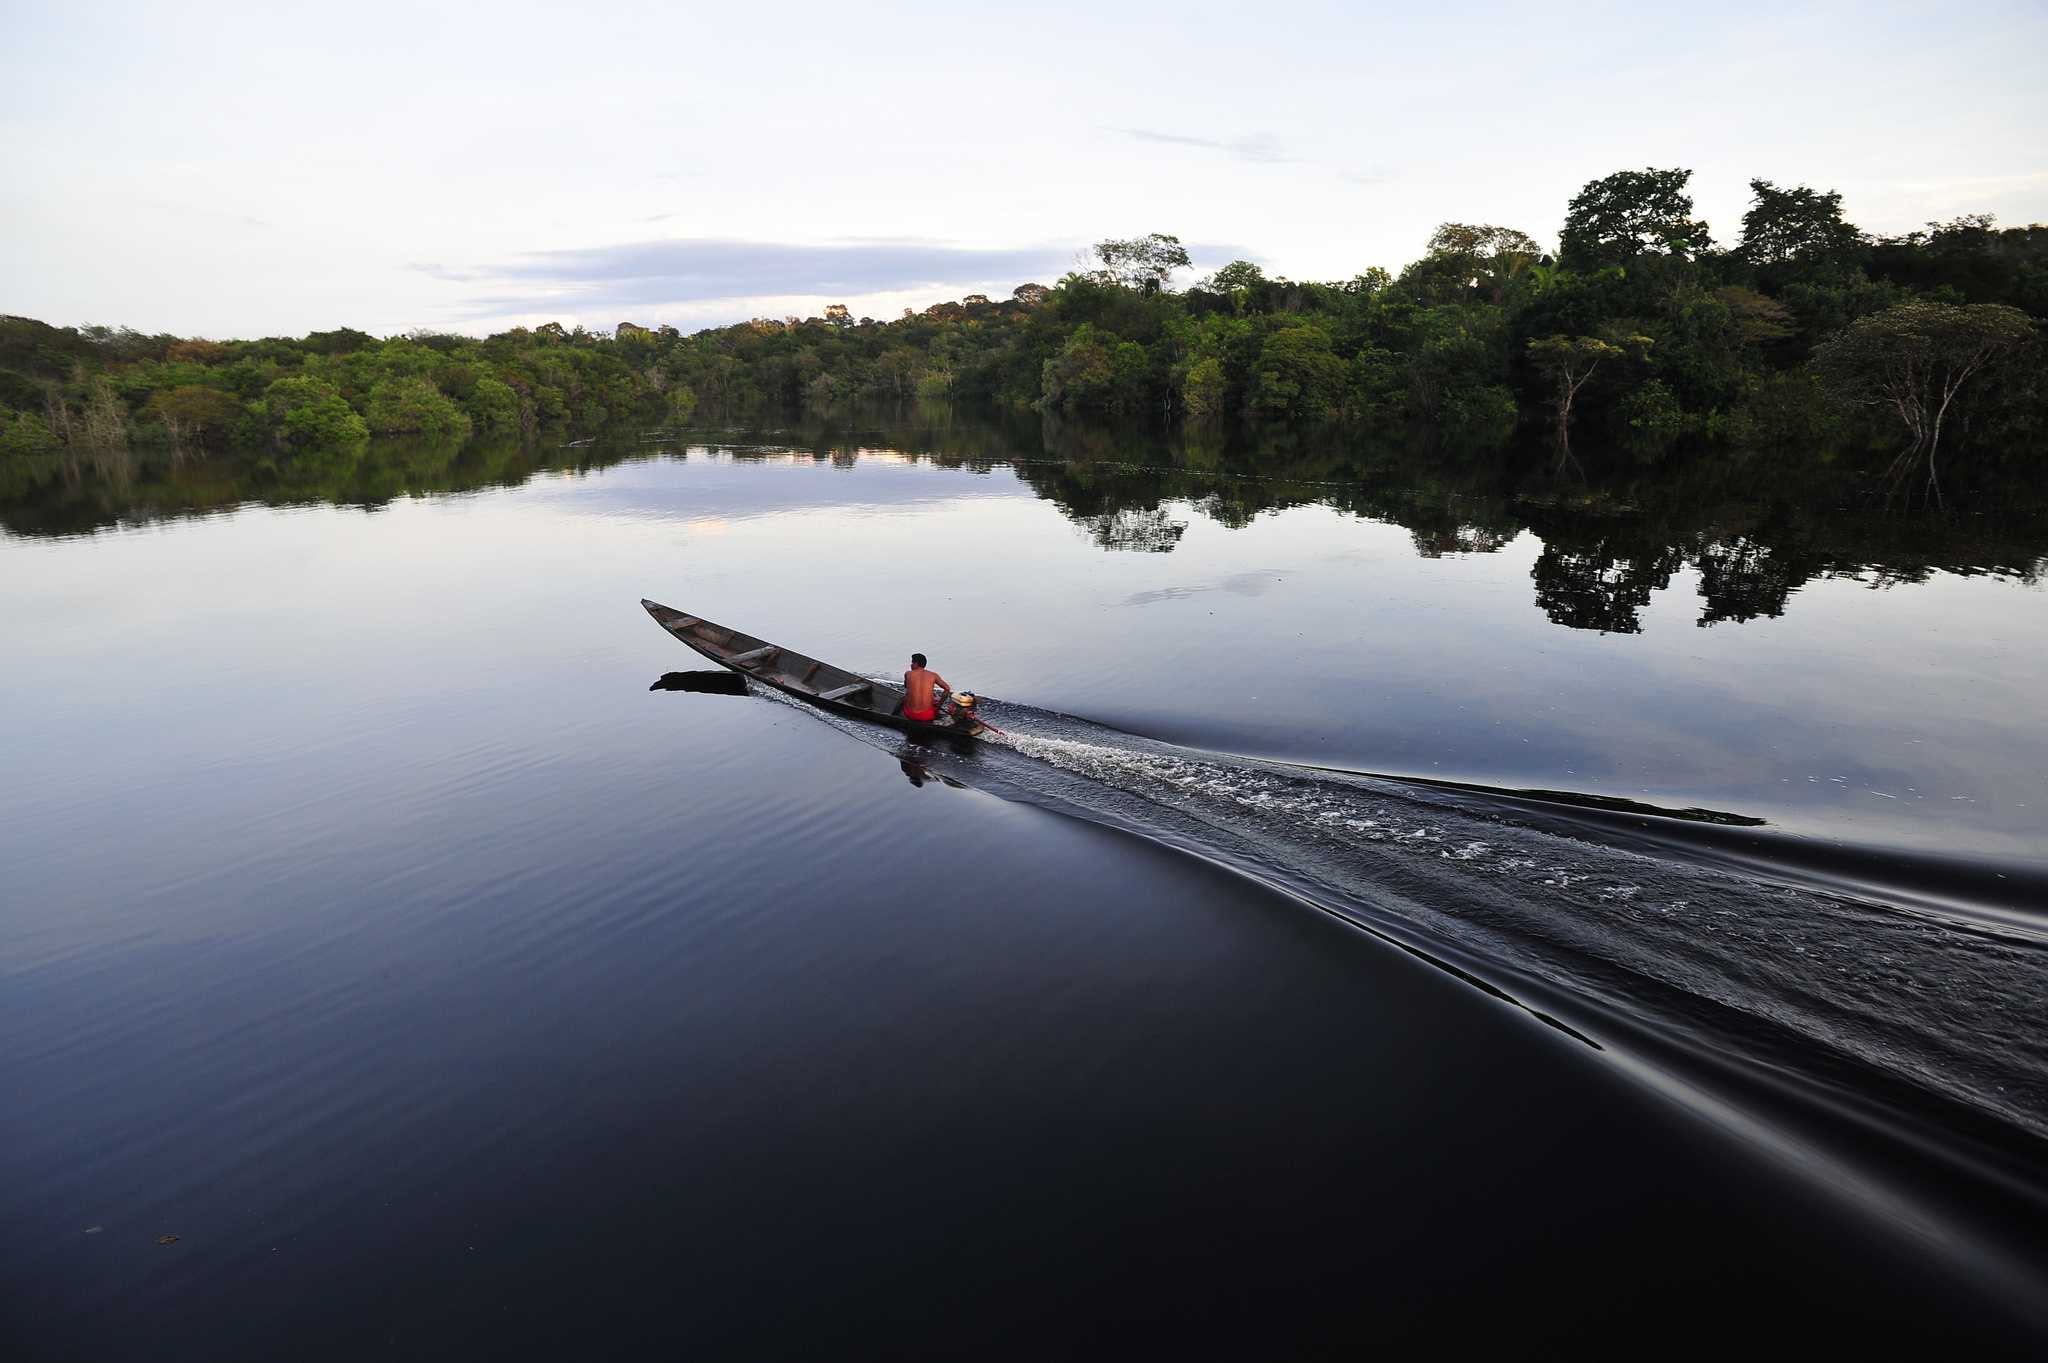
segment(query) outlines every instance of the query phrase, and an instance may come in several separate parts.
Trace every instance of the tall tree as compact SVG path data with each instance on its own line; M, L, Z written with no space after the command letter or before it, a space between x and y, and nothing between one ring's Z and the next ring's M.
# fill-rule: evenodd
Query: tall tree
M1539 262L1543 254L1541 247L1533 238L1516 229L1487 225L1444 223L1433 234L1428 244L1430 253L1462 254L1478 258L1507 258L1519 271Z
M1820 377L1846 399L1857 404L1891 406L1913 438L1887 473L1887 482L1898 486L1924 460L1928 473L1927 489L1939 494L1935 458L1945 421L1965 387L2002 359L2031 346L2035 336L2033 320L2015 308L1992 304L1962 306L1925 301L1905 304L1859 320L1834 339L1817 348L1812 364Z
M1265 283L1266 279L1260 267L1250 262L1238 260L1218 269L1213 276L1213 284L1220 290L1233 290L1251 288Z
M1588 183L1570 203L1561 236L1562 262L1576 271L1623 263L1643 255L1693 256L1713 246L1706 222L1692 219L1693 202L1685 190L1692 172L1684 169L1625 171Z
M1759 268L1783 267L1850 266L1865 253L1861 231L1843 219L1840 192L1821 193L1805 186L1783 190L1767 180L1755 179L1749 183L1754 197L1752 207L1744 214L1742 236L1736 253Z
M1495 303L1502 302L1514 277L1526 273L1544 259L1544 252L1535 240L1519 230L1491 225L1443 223L1427 243L1431 255L1454 257L1469 262L1473 278L1490 292Z
M1527 345L1531 361L1554 378L1557 386L1555 403L1558 419L1559 469L1569 455L1569 428L1575 399L1604 363L1621 360L1650 346L1650 338L1616 331L1605 337L1556 335L1533 339Z
M1154 233L1127 240L1106 240L1095 245L1094 253L1102 265L1102 272L1116 283L1142 293L1161 292L1169 285L1174 271L1190 267L1191 262L1188 254L1175 236Z

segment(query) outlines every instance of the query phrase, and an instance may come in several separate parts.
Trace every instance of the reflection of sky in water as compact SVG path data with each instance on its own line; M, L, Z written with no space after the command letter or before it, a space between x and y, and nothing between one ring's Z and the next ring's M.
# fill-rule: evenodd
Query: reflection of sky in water
M1420 556L1410 532L1313 505L1266 513L1231 530L1184 503L1163 508L1183 530L1170 553L1106 553L1005 469L982 475L864 457L852 470L786 455L741 462L698 454L686 463L642 464L551 489L551 499L580 515L731 519L717 547L689 545L653 595L781 639L802 622L796 646L877 669L895 666L886 640L909 640L988 691L1185 743L1336 766L1608 794L1761 815L1783 828L1852 841L2033 859L2042 843L2038 775L2048 754L2048 599L2037 584L1949 575L1878 588L1850 579L1815 579L1793 593L1785 616L1700 627L1699 571L1681 566L1638 612L1641 633L1617 635L1559 628L1537 606L1532 578L1543 543L1527 531L1492 552Z
M734 1245L869 1247L873 1225L930 1196L930 1148L971 1152L967 1192L931 1213L984 1225L990 1150L1045 1224L1139 1237L1073 1270L1093 1282L1194 1239L1111 1198L1179 1148L1227 1184L1178 1184L1162 1204L1203 1222L1241 1193L1267 1209L1339 1209L1329 1242L1295 1218L1283 1236L1318 1263L1352 1265L1361 1226L1451 1229L1458 1271L1434 1284L1530 1283L1526 1243L1579 1240L1547 1262L1664 1300L1751 1298L1757 1247L1866 1281L1863 1243L1720 1145L1695 1158L1664 1108L1530 1008L1621 1048L1622 1013L1703 1023L1701 1054L1768 1048L1776 1026L1824 1073L1916 1074L1971 1110L2039 1126L2038 1045L2002 1024L2039 990L2032 949L1837 900L1468 818L1381 787L1164 751L1045 713L1056 710L1183 742L1340 766L1700 804L1864 842L2034 859L2044 594L2005 580L1938 576L1917 587L1811 581L1783 617L1700 629L1688 569L1648 600L1633 636L1560 629L1534 602L1535 534L1506 537L1494 553L1422 557L1410 531L1311 504L1228 527L1183 498L1110 526L1119 549L1010 471L696 456L380 507L254 508L67 539L1 539L0 852L9 869L1 1077L14 1091L2 1211L53 1242L95 1223L147 1252L168 1231L207 1257L103 1263L78 1249L0 1257L83 1319L178 1338L177 1320L243 1319L237 1294L283 1232L328 1237L293 1299L346 1304L340 1339L399 1274L438 1309L487 1281L508 1300L595 1299L651 1273L722 1303L757 1301ZM894 672L919 648L955 683L1039 708L1017 750L988 748L923 784L798 706L647 688L701 662L647 621L647 595L856 668ZM1510 988L1522 1010L1197 864L1044 813L1036 799L1345 901ZM483 1256L545 1227L545 1253L436 1267L430 1247L483 1226ZM891 1282L942 1282L957 1243L941 1234ZM1628 1231L1649 1189L1686 1237ZM1108 1130L1134 1132L1127 1156L1091 1143ZM759 1212L790 1188L791 1216Z
M277 671L280 685L323 689L355 667L374 668L392 607L500 621L472 675L437 679L428 689L510 684L523 654L643 653L651 676L680 662L632 604L646 594L853 667L891 671L915 648L961 685L1185 743L1333 766L1606 794L1759 815L1786 829L1850 841L2033 860L2042 854L2039 775L2048 756L2048 600L2038 585L1949 575L1877 589L1849 579L1814 579L1794 593L1784 616L1698 628L1697 571L1684 567L1639 610L1640 634L1560 629L1537 606L1531 577L1543 545L1527 531L1492 552L1422 557L1409 531L1312 505L1265 513L1232 530L1183 502L1161 508L1181 530L1169 553L1112 552L1003 467L984 474L879 456L835 463L787 454L744 459L698 453L439 501L395 503L369 516L350 510L241 511L230 520L100 536L85 545L6 543L15 698L71 694L60 642L85 627L118 633L153 683L111 725L148 725L149 696L184 685L176 706L206 705L204 675L230 667ZM195 619L188 612L193 553L226 609ZM293 624L269 616L288 598L306 606ZM260 637L238 628L241 610L264 620ZM24 611L57 628L23 635Z
M557 495L566 487L579 511L656 518L683 516L699 521L827 508L906 507L973 496L1028 497L1033 495L1007 467L984 473L947 469L877 451L834 460L779 453L738 457L696 450L684 457L616 465L596 475L537 480Z

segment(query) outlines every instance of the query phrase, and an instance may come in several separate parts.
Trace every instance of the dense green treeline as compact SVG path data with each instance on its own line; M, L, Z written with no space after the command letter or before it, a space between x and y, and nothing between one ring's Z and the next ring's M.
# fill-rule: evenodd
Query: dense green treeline
M1169 285L1188 257L1170 236L1099 244L1100 267L996 301L976 295L885 324L846 316L756 322L673 340L648 357L674 382L719 405L908 397L1005 400L1059 411L1423 422L1466 439L1499 442L1533 426L1586 431L1652 456L1689 434L1745 442L1805 442L1860 433L1859 409L1874 407L1888 421L1900 395L1863 381L1895 356L1866 354L1831 368L1811 364L1817 350L1887 311L1915 319L1913 334L1945 327L1966 351L1988 329L1998 351L1969 375L1955 406L1955 429L1995 438L2038 435L2042 427L2040 360L2023 331L2048 312L2048 227L1999 231L1979 216L1896 239L1872 239L1842 220L1839 196L1758 182L1736 246L1717 250L1684 193L1686 171L1626 172L1589 185L1573 203L1556 259L1515 229L1447 223L1398 278L1376 269L1337 283L1291 282L1240 261L1177 292ZM1906 399L1924 400L1947 356L1917 356Z
M291 339L219 342L0 318L0 447L10 485L113 458L178 461L202 447L265 451L280 471L379 434L446 442L489 431L529 438L553 422L595 428L614 418L783 405L923 399L1007 402L1055 412L1426 426L1456 443L1494 447L1549 431L1560 450L1598 444L1654 461L1685 439L1750 446L1909 439L1910 467L1930 469L1940 441L2035 445L2048 434L2048 399L2036 321L2048 314L2048 226L1998 230L1987 217L1967 217L1899 238L1871 238L1843 220L1839 195L1758 182L1735 244L1724 249L1692 214L1685 170L1644 170L1593 181L1572 201L1554 258L1517 229L1448 223L1397 277L1377 268L1340 282L1291 282L1241 261L1175 290L1189 257L1166 235L1098 245L1098 267L994 301L979 294L882 323L831 306L821 318L756 321L687 335L623 322L607 333L550 325L479 338L425 333L383 340L349 329Z
M302 339L219 342L96 327L58 328L25 318L0 317L0 394L8 453L62 445L101 448L132 440L172 446L266 445L282 450L311 450L384 434L453 439L488 430L536 431L544 423L574 420L596 425L613 416L642 410L661 393L660 377L635 371L620 345L550 326L483 339L425 333L383 340L352 330L313 333Z

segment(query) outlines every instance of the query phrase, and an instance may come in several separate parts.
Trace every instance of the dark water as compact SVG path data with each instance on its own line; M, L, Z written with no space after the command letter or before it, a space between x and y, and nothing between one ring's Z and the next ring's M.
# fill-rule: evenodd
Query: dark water
M2030 1350L2048 1333L2048 997L2042 488L2021 462L1981 464L1935 509L1863 497L1854 458L1698 456L1550 481L1511 457L1340 440L1067 428L935 417L640 433L567 449L371 450L336 462L117 467L12 490L0 513L1 733L0 1280L10 1352L21 1357L582 1356L597 1352L1098 1354L1511 1347L1560 1338L1631 1350L1788 1344ZM1011 736L970 752L920 748L765 695L718 694L637 606L645 595L881 676L920 648Z

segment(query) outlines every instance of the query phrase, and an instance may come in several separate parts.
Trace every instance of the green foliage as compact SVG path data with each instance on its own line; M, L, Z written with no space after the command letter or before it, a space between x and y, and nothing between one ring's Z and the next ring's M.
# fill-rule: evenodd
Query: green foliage
M1734 254L1763 273L1768 281L1779 285L1823 275L1838 276L1859 265L1868 252L1860 232L1842 218L1841 194L1832 191L1822 194L1803 185L1786 191L1765 180L1756 178L1750 182L1755 201L1743 218L1742 239Z
M1200 418L1221 415L1226 408L1228 385L1223 364L1217 356L1205 356L1188 366L1182 378L1182 407L1189 416Z
M1603 362L1617 361L1626 353L1622 348L1598 337L1554 335L1531 340L1528 345L1531 360L1542 370L1555 376L1570 377L1590 376Z
M1168 286L1175 271L1190 267L1190 257L1177 237L1154 233L1126 241L1107 240L1096 245L1094 251L1108 280L1122 287L1146 294L1161 292Z
M1503 443L1513 434L1521 413L1514 391L1503 385L1473 385L1460 388L1447 396L1443 408L1444 425L1456 432L1464 443L1491 449Z
M2037 317L2048 316L2048 226L1998 229L1991 214L1963 215L1946 224L1929 223L1927 231L1874 241L1870 247L1869 271L1916 293L1933 297L1945 289L1954 295L1952 302L2001 303L2020 307Z
M978 293L882 323L834 303L813 318L758 319L692 334L620 321L609 333L551 323L480 338L424 332L383 339L345 328L289 339L218 341L0 317L0 406L37 419L10 440L67 447L168 449L246 442L301 451L347 443L361 430L453 440L495 430L530 441L547 425L671 420L694 412L878 402L994 403L1047 410L1305 422L1422 423L1467 442L1536 434L1548 407L1585 441L1606 440L1638 456L1690 439L1775 447L1806 432L1836 443L1870 423L1825 400L1849 392L1833 360L1827 389L1799 375L1809 358L1863 323L1915 304L1993 305L2048 317L2048 227L2000 229L1983 214L1874 242L1844 220L1839 194L1755 180L1738 247L1717 252L1687 193L1689 171L1645 169L1595 179L1571 200L1558 260L1518 228L1445 222L1398 278L1376 267L1335 282L1295 281L1239 260L1176 290L1189 255L1176 238L1160 233L1097 244L1094 268L996 300ZM2009 439L2048 428L2038 348L2019 347L1986 365L1959 400L1967 439Z
M1741 448L1827 450L1847 437L1850 430L1834 398L1812 373L1803 371L1752 376L1731 412L1725 429L1733 444Z
M1323 328L1306 325L1280 327L1267 335L1257 362L1257 385L1252 404L1260 410L1289 417L1333 415L1343 405L1350 365L1334 353L1330 336Z
M1112 332L1083 323L1057 354L1047 359L1042 366L1041 403L1047 407L1067 411L1124 411L1133 409L1142 398L1149 362L1144 346L1121 340Z
M371 388L364 404L363 417L370 431L379 434L416 434L440 437L463 438L471 432L470 416L425 378L392 374L378 380Z
M1633 388L1615 405L1623 444L1639 454L1661 453L1683 432L1687 424L1686 414L1671 389L1660 380L1652 378Z
M230 392L200 383L187 383L155 393L141 411L140 418L163 426L174 439L210 443L224 439L246 413L243 404Z
M1382 419L1398 417L1407 409L1408 385L1401 357L1386 348L1369 344L1359 350L1351 365L1351 384L1347 406L1355 415Z
M1652 339L1630 331L1624 322L1611 322L1599 328L1600 334L1571 336L1559 334L1533 339L1528 344L1528 355L1534 367L1552 378L1555 386L1554 406L1557 414L1557 434L1561 450L1567 449L1574 406L1582 390L1606 367L1610 371L1634 360L1639 361L1652 344Z
M1656 254L1693 258L1712 247L1707 223L1692 219L1693 202L1684 191L1692 175L1688 169L1652 170L1625 171L1591 182L1570 202L1561 235L1561 261L1574 270L1596 269L1608 265L1625 265L1641 256Z
M322 449L345 445L367 438L371 430L363 418L353 410L333 385L318 378L301 376L276 380L265 391L262 410L279 438L288 445L310 449Z
M60 442L43 421L32 413L13 411L0 406L0 457L20 457L44 454L58 449Z
M1239 260L1216 271L1213 280L1216 287L1223 290L1248 289L1265 283L1265 276L1258 265Z
M1859 270L1840 281L1796 282L1786 285L1778 298L1790 318L1796 335L1806 340L1807 347L1831 337L1858 320L1891 309L1912 298L1912 292L1887 279L1873 280Z
M1404 372L1409 396L1408 413L1433 422L1454 424L1460 413L1468 412L1478 390L1505 386L1512 364L1504 315L1499 309L1467 304L1433 308L1417 312L1412 317Z
M1496 226L1447 223L1441 225L1428 243L1428 256L1405 271L1401 281L1410 294L1427 302L1487 301L1502 305L1518 287L1534 284L1529 271L1549 261L1538 243L1520 230Z
M519 425L521 410L519 393L510 386L490 374L482 374L462 400L469 415L477 426L488 429L515 428Z
M2041 397L2042 379L2035 324L2027 315L2012 307L1990 304L1961 306L1936 302L1913 302L1861 319L1816 351L1812 364L1816 375L1846 402L1893 411L1913 438L1892 472L1900 478L1925 459L1932 479L1933 461L1945 428L1975 415L1995 417Z

